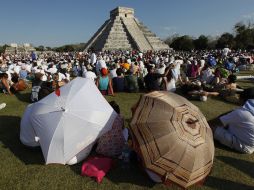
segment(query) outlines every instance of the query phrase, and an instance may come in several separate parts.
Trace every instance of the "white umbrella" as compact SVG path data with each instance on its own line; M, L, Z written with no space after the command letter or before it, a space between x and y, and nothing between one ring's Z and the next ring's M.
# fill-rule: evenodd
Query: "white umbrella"
M61 94L59 97L54 93L51 94L33 105L32 112L30 120L37 136L39 137L39 140L46 163L58 163L65 164L72 160L71 162L73 165L73 159L76 155L76 161L78 162L85 158L89 153L93 144L97 138L106 132L111 129L114 120L117 114L116 113L101 94L95 85L94 82L88 79L81 78L77 78L72 81L60 89Z
M39 142L35 140L36 135L30 120L30 116L32 112L32 110L33 104L29 104L26 109L23 115L21 120L20 131L20 139L21 141L24 145L33 147L40 146Z

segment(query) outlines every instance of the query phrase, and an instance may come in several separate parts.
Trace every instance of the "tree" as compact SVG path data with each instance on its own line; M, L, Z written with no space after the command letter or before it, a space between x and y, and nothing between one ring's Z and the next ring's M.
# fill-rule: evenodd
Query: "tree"
M232 34L228 33L225 33L221 35L217 41L216 48L217 48L221 49L226 47L227 46L231 48L234 47L235 43L234 36Z
M2 46L0 46L0 53L4 53L6 48L10 46L6 44Z
M216 49L216 46L218 38L211 36L207 36L208 40L208 44L207 49L212 50L212 49Z
M246 30L246 26L243 22L239 22L235 24L234 29L236 33L236 35L240 34Z
M55 51L60 52L71 52L76 50L74 49L73 45L65 45L60 47L54 48Z
M37 47L35 47L36 51L44 51L45 49L46 48L42 45L41 45Z
M175 39L179 37L179 34L174 34L170 36L165 39L165 43L169 45L170 46Z
M174 40L171 45L172 48L176 50L190 51L194 49L193 39L189 36L187 35L183 35L185 36L178 37L175 39Z
M201 34L197 40L196 38L193 42L195 47L195 49L200 50L204 50L208 48L208 38L206 36L202 35Z
M237 23L234 28L235 30L236 35L235 39L236 43L236 48L241 49L251 49L254 45L254 28L249 22L248 26L242 23Z
M47 51L51 51L53 49L51 47L47 46L46 49Z

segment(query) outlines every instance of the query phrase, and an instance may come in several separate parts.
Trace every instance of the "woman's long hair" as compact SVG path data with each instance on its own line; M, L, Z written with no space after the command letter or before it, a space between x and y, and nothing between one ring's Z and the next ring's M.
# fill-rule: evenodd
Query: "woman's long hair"
M167 76L166 74L167 82L170 82L171 81L173 77L173 73L171 68L167 68L169 69Z

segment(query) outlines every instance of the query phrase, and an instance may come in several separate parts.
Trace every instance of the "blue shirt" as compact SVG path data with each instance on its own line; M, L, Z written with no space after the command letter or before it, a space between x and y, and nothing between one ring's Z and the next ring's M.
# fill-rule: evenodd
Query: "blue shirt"
M109 81L109 77L108 76L106 77L101 77L100 75L99 82L99 90L108 90Z

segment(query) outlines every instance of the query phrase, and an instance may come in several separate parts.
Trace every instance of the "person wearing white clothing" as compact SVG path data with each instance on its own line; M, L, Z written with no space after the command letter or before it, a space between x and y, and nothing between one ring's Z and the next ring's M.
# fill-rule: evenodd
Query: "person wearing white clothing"
M183 65L183 60L175 60L172 66L173 68L172 69L172 73L174 78L176 82L177 82L179 79L181 83L182 81L181 77L180 73L181 75L180 70L182 63Z
M92 53L90 58L91 62L91 65L93 65L97 62L97 58L95 53Z
M48 72L52 74L58 73L57 72L57 70L56 65L53 65L52 67L47 70L47 72Z
M232 51L227 47L225 47L222 51L222 55L225 57L229 56L227 55Z
M248 99L243 106L219 118L222 123L224 127L221 127L214 128L214 138L220 142L221 143L231 148L243 153L252 154L254 151L254 88L250 88L244 90L243 94L240 95L243 96L244 100Z
M89 79L93 80L94 82L97 77L95 73L91 71L88 71L84 73L83 77Z
M100 74L100 70L103 68L107 68L106 63L101 57L96 63L96 73L99 74Z
M117 77L116 70L118 69L115 67L114 69L110 70L110 76L113 80L113 78Z
M176 90L176 81L173 75L173 73L171 69L170 69L167 74L167 76L163 78L163 89L166 91L171 92L175 92Z

